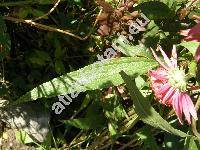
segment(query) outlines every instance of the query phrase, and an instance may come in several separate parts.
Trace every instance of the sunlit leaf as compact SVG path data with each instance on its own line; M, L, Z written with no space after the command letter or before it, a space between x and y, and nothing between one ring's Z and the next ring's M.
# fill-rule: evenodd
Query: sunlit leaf
M180 45L188 49L193 55L194 56L197 49L200 45L200 43L198 42L192 41L188 41L190 42L183 42L178 45Z
M155 67L159 64L153 60L151 59L127 57L125 58L117 58L109 60L105 60L101 62L95 63L78 70L59 77L52 80L41 85L40 85L24 95L17 100L17 103L21 103L27 101L35 100L43 97L47 98L55 96L62 94L68 94L75 91L78 92L83 92L89 90L102 89L111 86L116 86L123 83L123 81L119 73L122 69L123 70L129 75L146 73L148 69Z

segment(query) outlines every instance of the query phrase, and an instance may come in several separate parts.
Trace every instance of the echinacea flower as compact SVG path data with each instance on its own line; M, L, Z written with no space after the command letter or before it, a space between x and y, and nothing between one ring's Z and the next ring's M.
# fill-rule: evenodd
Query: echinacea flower
M185 36L184 40L187 41L193 41L200 42L200 23L197 24L193 27L190 29L185 30L181 30L180 33L181 35ZM195 59L198 63L200 60L200 46L199 46L196 51L195 55Z
M156 70L151 70L149 71L151 86L156 98L158 99L160 103L168 106L172 106L177 116L180 123L183 124L182 121L182 114L184 114L188 124L191 124L191 115L195 120L199 119L197 117L197 113L195 109L194 105L188 93L187 88L187 84L186 75L184 70L178 66L177 61L177 55L176 48L177 47L173 46L172 54L172 58L168 58L168 57L162 49L161 47L159 48L163 57L164 57L164 63L160 60L153 50L152 51L153 55L160 65Z

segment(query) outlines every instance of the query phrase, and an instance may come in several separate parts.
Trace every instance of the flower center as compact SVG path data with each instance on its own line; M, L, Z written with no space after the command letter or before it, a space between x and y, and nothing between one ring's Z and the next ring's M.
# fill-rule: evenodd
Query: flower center
M186 91L187 81L186 82L186 77L185 73L183 69L175 68L171 69L170 68L168 76L168 80L171 86L172 86L179 89L181 92Z

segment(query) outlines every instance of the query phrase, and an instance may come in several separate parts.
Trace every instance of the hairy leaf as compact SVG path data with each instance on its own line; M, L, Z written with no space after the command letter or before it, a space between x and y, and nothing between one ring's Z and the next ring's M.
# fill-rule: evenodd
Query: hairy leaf
M157 66L157 62L151 59L128 57L124 57L126 58L117 58L108 60L104 60L100 62L95 63L78 70L59 77L47 82L40 85L24 95L17 100L17 103L21 103L27 101L35 100L39 98L47 98L52 97L63 94L67 94L77 92L83 92L89 90L102 89L111 86L116 86L123 83L123 81L119 73L122 69L123 70L129 75L140 74L146 73L148 69L152 68Z
M129 43L125 43L122 37L120 35L119 38L114 41L114 42L119 45L117 46L118 50L122 52L124 54L128 56L133 56L131 57L137 56L141 56L149 58L152 58L152 54L151 53L145 46L141 44L142 45L132 45Z

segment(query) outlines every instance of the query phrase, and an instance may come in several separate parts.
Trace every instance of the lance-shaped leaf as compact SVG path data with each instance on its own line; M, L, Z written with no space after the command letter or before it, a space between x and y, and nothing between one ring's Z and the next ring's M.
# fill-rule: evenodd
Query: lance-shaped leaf
M21 97L17 100L17 103L21 103L27 101L35 100L39 98L47 98L52 97L63 94L67 94L76 92L78 93L83 92L89 90L101 89L106 88L110 86L116 86L123 83L123 81L119 73L122 69L123 70L129 75L139 74L143 74L147 72L148 69L155 67L158 65L155 61L151 59L132 57L125 57L123 58L117 58L106 60L100 61L102 62L97 62L73 72L69 73L42 84L38 86Z
M158 114L150 104L143 96L138 89L135 83L135 81L131 80L131 79L126 73L122 71L120 73L131 95L133 102L135 111L140 118L141 120L150 125L164 130L172 134L174 134L181 137L186 137L191 136L179 130L174 128L165 120Z

